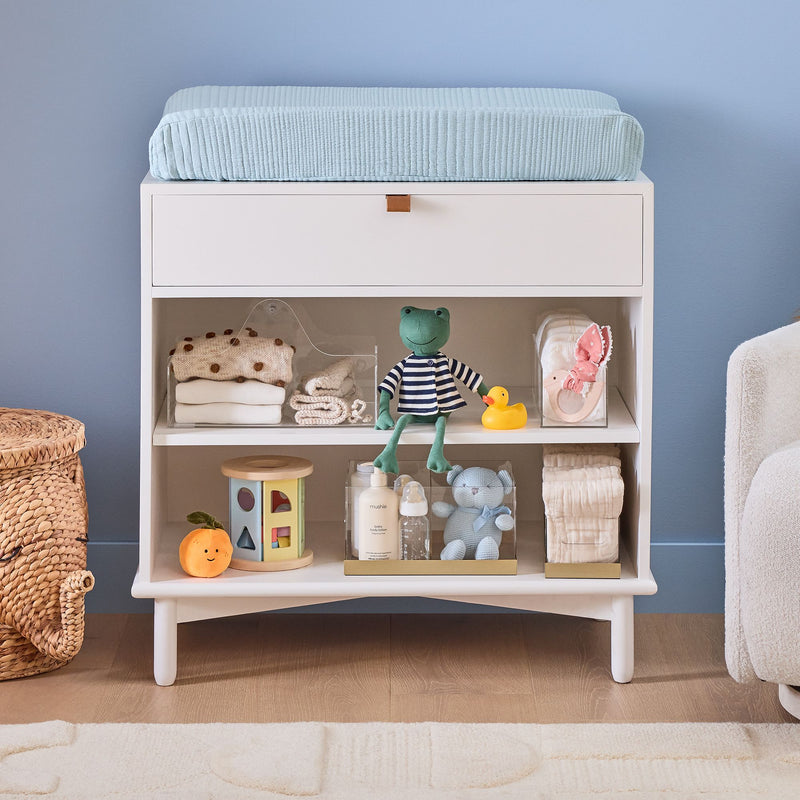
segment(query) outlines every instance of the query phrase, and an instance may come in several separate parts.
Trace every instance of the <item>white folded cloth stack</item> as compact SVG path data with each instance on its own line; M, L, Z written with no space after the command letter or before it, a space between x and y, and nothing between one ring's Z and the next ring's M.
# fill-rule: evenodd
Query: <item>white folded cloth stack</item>
M245 425L275 425L281 422L286 393L285 386L291 381L294 348L279 338L259 336L251 327L237 330L227 329L221 334L210 332L200 337L184 337L170 353L170 362L176 382L175 391L174 420L177 424Z
M619 517L623 506L624 485L621 475L621 464L618 446L603 444L544 445L542 490L546 517L546 556L548 562L563 563L593 563L616 562L619 557Z
M252 380L246 380L240 383L233 381L216 382L204 379L178 383L175 389L175 423L246 425L280 424L286 392L285 388Z
M313 373L301 377L297 388L290 398L289 405L296 411L295 420L299 425L335 425L347 421L351 423L368 422L371 418L364 415L367 405L361 397L355 378L355 364L352 358L344 357Z

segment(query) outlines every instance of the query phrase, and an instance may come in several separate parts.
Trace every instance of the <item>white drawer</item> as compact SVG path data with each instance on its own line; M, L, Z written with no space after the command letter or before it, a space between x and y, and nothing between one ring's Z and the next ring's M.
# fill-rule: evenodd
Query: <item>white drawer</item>
M642 196L637 194L411 194L411 212L387 212L385 194L276 195L272 194L166 194L153 196L152 220L153 285L160 286L342 286L528 285L555 286L633 286L642 284Z

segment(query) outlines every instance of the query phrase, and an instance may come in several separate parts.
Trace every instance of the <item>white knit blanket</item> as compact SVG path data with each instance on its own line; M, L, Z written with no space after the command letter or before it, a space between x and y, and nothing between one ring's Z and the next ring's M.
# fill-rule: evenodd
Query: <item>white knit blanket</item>
M198 378L219 381L241 378L255 380L270 384L286 385L292 380L294 348L279 338L260 337L253 329L227 329L219 334L211 332L199 337L187 337L177 342L171 353L170 362L177 380L184 381Z

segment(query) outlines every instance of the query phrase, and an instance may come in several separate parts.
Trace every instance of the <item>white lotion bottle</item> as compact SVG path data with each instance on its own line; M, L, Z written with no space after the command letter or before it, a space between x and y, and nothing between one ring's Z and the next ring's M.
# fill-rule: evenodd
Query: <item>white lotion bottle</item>
M362 491L359 498L358 517L359 525L358 534L359 560L386 560L399 558L399 498L396 492L388 486L386 474L376 468L370 476L370 487Z
M359 529L360 525L359 506L359 499L364 490L370 486L370 478L374 468L372 462L363 462L357 464L355 469L350 476L351 541L351 555L354 559L359 557Z

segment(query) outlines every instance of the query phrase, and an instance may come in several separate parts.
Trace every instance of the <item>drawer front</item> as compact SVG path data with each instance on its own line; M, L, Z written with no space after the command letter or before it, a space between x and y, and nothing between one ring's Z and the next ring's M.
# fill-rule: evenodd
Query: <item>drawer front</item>
M642 196L637 194L589 195L483 195L411 194L411 212L387 212L384 194L258 195L153 195L153 283L157 286L446 286L524 286L633 286L642 284Z

